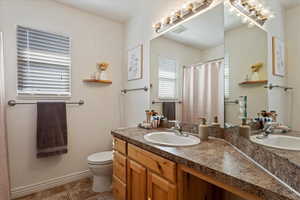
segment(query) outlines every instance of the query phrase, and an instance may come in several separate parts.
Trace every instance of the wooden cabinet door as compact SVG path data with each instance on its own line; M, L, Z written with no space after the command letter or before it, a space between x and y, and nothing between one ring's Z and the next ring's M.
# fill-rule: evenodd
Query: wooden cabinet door
M156 175L157 174L150 172L152 171L148 171L148 200L176 200L177 198L176 186L160 176Z
M146 173L146 168L132 160L128 159L127 170L127 188L128 200L146 200L147 197L146 192L147 188Z
M126 200L126 186L122 181L117 178L118 177L113 176L113 186L112 184L113 190L113 195L115 200Z

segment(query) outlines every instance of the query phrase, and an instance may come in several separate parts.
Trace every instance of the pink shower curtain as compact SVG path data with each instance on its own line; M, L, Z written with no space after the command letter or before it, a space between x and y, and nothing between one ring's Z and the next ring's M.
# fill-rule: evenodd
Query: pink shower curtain
M5 101L4 94L5 96L4 89L4 79L3 52L3 45L2 34L0 31L0 200L9 200L9 182L8 171L7 144L5 129Z
M212 122L214 117L218 115L219 122L222 126L224 123L224 65L222 60L218 61L212 62L197 66L186 67L184 70L183 97L183 121L188 122L194 123L198 123L200 117L205 117L210 124Z

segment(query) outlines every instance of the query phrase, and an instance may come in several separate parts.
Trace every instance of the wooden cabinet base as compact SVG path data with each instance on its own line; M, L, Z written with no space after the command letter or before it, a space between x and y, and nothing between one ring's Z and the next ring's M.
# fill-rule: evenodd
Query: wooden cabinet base
M114 200L126 200L126 185L120 180L116 177L113 177L113 183L112 188L113 186L113 192Z
M178 190L179 196L178 200L217 200L215 199L222 200L260 200L262 199L252 194L247 193L237 188L227 185L195 170L189 168L181 164L178 168Z
M149 171L148 174L148 200L177 200L177 195L176 189L177 189L175 185L166 180L162 178L156 174Z
M127 195L128 200L146 200L147 198L146 192L147 186L146 177L147 169L141 165L132 160L128 160L127 169L127 181L128 188L127 193L128 191L128 197Z

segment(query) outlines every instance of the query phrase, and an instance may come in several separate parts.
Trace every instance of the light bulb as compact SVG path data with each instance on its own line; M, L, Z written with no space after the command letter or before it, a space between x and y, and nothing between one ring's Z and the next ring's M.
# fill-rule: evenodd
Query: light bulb
M272 12L268 17L271 19L275 18L275 16Z
M261 13L264 15L267 15L271 12L267 9L262 9Z
M243 22L244 24L248 22L248 18L246 17L245 16L242 20L242 24Z
M252 22L251 21L248 25L249 28L252 28L255 24Z

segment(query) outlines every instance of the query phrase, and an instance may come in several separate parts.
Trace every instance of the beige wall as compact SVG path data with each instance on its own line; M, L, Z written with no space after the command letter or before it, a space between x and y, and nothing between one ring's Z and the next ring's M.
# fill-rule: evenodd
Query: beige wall
M267 3L272 10L275 14L275 19L271 20L267 23L265 27L268 33L268 77L269 83L281 85L287 85L287 77L281 78L283 77L274 76L272 73L272 35L284 41L285 39L284 27L285 17L285 12L284 8L280 5L280 1L268 0ZM286 93L282 90L278 89L268 90L269 108L271 110L276 110L279 115L277 120L285 124L289 124L288 119L288 111L286 107L289 98Z
M9 184L8 167L8 163L7 144L6 128L5 123L5 98L4 77L4 68L3 47L2 32L0 32L0 199L3 200L8 200L9 198Z
M254 64L262 62L264 64L263 68L259 70L260 80L267 80L267 69L268 65L267 61L268 51L267 33L257 27L249 28L247 26L243 26L225 32L225 55L229 58L230 74L230 100L235 100L239 98L239 96L248 96L248 103L247 107L248 117L252 118L257 116L256 114L262 110L268 110L268 91L264 87L264 85L254 85L240 86L239 83L244 82L247 74L250 79L251 77L251 71L250 67ZM239 119L239 106L235 104L226 104L225 109L226 121L235 125L241 123Z
M171 59L176 61L178 65L177 70L179 76L178 85L178 99L182 101L182 94L183 66L187 66L201 62L201 52L199 49L182 44L172 40L161 37L151 40L150 49L150 82L152 85L150 97L152 102L152 100L159 101L158 96L158 73L159 57ZM181 104L177 104L176 109L176 119L181 121L182 117L182 108ZM151 108L160 112L162 112L162 104L155 104L150 106Z
M294 130L300 131L299 114L298 112L300 107L300 91L299 93L300 85L300 81L299 77L300 71L299 65L300 67L300 30L299 26L300 16L300 6L293 8L288 10L286 14L286 48L287 58L288 80L288 85L294 88L293 91L288 93L290 98L286 105L286 109L290 112L289 118L290 124Z
M4 31L6 79L6 100L17 98L16 93L17 70L16 59L16 25L22 25L47 31L65 34L72 38L72 97L69 101L76 101L83 99L86 103L82 106L67 106L69 149L68 154L61 156L43 159L36 159L36 105L19 105L7 109L7 121L9 156L12 187L13 191L38 183L76 173L85 172L88 168L86 161L87 156L92 153L111 149L111 138L110 131L114 128L120 127L120 92L122 81L121 69L124 49L123 42L123 25L69 7L47 0L1 0L0 5L0 16L2 20L0 31ZM96 69L95 63L101 61L110 62L109 75L113 82L110 86L83 83L82 80L89 77Z

